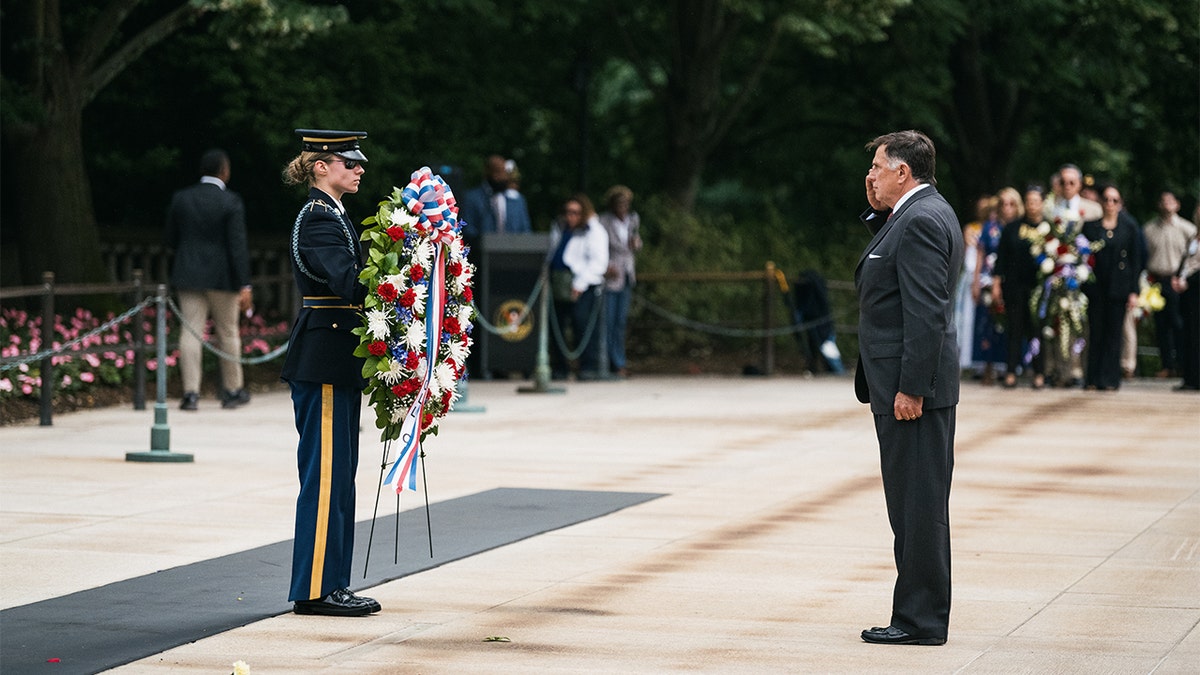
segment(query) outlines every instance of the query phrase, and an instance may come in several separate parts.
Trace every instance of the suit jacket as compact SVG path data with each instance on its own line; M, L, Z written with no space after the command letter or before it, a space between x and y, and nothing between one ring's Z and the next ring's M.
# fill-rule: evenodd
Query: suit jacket
M368 289L357 279L363 267L358 237L349 217L338 212L332 198L316 188L311 188L308 201L293 227L291 245L294 280L302 297L322 299L307 302L318 307L302 307L293 326L281 377L288 381L300 381L362 388L365 384L361 371L365 359L353 356L360 339L350 331L362 325L362 305Z
M490 184L485 183L465 192L460 209L460 218L465 222L463 234L469 239L477 239L481 234L497 232L496 214L491 203L495 193ZM526 202L523 196L517 190L505 190L505 222L504 233L527 233L531 231L531 222Z
M199 182L174 193L167 212L165 239L166 246L175 250L169 283L177 290L212 290L235 291L250 284L250 268L243 202L239 196L212 183Z
M1122 212L1118 216L1117 225L1112 231L1105 230L1100 219L1083 224L1082 234L1091 241L1103 241L1103 246L1094 254L1095 266L1091 279L1083 288L1093 302L1101 299L1125 300L1128 296L1140 292L1139 276L1144 266L1144 247L1140 229L1131 217Z
M892 415L896 392L923 397L925 410L957 405L959 394L958 348L953 313L957 277L963 263L964 245L959 222L951 207L932 185L913 194L889 219L868 210L863 220L875 234L856 267L855 278L860 307L859 328L859 366L856 373L856 392L860 401L870 403L873 414Z

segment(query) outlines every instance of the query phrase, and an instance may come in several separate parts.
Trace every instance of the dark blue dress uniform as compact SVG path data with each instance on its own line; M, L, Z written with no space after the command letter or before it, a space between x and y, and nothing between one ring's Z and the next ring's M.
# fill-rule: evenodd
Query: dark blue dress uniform
M365 380L360 376L364 360L353 355L360 339L350 331L361 324L361 308L368 289L357 280L363 264L358 238L349 218L339 210L337 201L317 188L310 188L309 201L297 216L290 239L295 282L303 297L303 306L293 327L282 377L290 385L299 435L298 454L300 489L297 506L290 601L316 600L349 586L355 521L355 476L358 464L360 407Z

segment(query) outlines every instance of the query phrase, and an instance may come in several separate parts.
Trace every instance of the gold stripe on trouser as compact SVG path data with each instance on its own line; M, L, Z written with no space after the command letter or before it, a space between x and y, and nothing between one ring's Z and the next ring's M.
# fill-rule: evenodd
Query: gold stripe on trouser
M322 582L329 518L332 477L333 442L333 384L322 384L321 420L321 454L320 485L315 527L314 550L310 591L310 597L316 599L321 597Z

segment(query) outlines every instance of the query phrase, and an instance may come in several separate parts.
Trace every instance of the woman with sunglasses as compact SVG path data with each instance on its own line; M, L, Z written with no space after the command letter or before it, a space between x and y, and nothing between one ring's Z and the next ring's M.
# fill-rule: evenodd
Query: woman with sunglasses
M1139 225L1123 208L1121 194L1115 186L1106 186L1102 192L1103 218L1083 224L1082 233L1089 241L1102 243L1094 255L1093 277L1084 287L1088 297L1087 313L1089 332L1085 388L1091 390L1114 391L1119 388L1122 374L1120 361L1125 313L1136 306L1139 292L1139 276L1142 268L1143 248Z
M285 183L309 186L308 197L292 225L290 243L295 282L304 302L292 330L282 376L291 388L296 428L299 434L298 459L300 486L297 507L290 596L296 613L335 616L360 616L381 610L376 600L355 595L349 589L355 521L355 476L358 462L359 420L364 381L361 372L364 360L353 355L360 339L350 331L361 324L361 309L368 289L357 280L362 267L358 235L341 201L344 195L357 192L367 159L358 146L366 132L296 129L302 140L302 152L289 163L283 173Z

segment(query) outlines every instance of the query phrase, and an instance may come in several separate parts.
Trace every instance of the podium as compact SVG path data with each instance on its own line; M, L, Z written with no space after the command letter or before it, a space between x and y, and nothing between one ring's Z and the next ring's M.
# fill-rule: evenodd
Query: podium
M527 233L523 234L485 234L473 245L470 255L477 268L475 302L483 319L502 331L497 335L479 325L474 332L475 346L472 353L477 359L469 365L473 377L484 379L516 373L527 379L535 367L537 348L536 312L537 300L530 295L536 285L549 249L549 233ZM517 322L523 313L524 321Z

